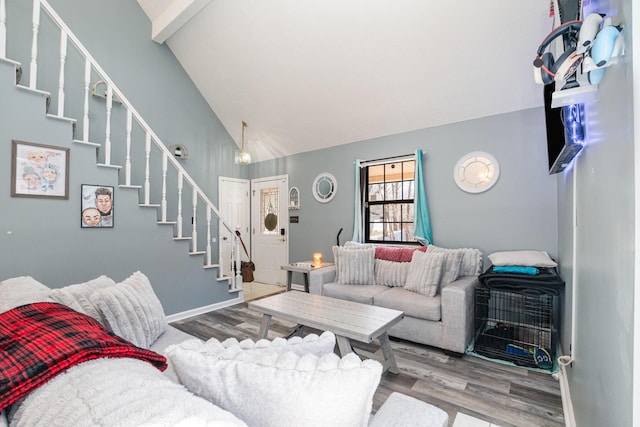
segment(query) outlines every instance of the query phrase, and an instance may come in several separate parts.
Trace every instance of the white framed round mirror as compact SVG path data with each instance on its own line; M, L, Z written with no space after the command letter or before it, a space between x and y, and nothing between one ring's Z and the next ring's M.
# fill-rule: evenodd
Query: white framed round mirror
M335 196L337 189L337 181L335 177L331 174L326 172L322 172L313 180L312 191L313 195L316 200L322 203L326 203L332 200Z
M500 169L499 164L495 157L485 152L477 151L466 154L459 159L454 168L454 179L458 187L464 191L470 193L480 193L488 190L496 184L500 174Z

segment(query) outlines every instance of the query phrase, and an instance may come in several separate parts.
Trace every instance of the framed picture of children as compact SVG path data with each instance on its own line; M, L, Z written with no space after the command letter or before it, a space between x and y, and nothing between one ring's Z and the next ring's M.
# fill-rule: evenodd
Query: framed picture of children
M81 184L81 228L112 228L114 225L114 186L95 185Z
M28 142L13 140L12 145L11 172L11 197L31 197L69 199L69 148L58 147Z

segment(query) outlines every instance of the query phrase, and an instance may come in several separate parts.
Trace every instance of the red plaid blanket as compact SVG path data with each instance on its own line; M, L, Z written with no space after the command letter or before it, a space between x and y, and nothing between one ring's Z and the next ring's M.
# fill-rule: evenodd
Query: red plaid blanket
M126 340L108 331L92 317L77 312L62 304L44 302L25 305L0 314L0 410L12 404L36 388L69 368L82 362L98 358L135 358L147 361L162 371L167 368L166 359L157 353L139 348Z

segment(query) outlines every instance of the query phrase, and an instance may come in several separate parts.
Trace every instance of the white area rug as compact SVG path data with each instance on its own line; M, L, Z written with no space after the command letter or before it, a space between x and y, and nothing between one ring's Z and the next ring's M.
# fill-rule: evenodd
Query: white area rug
M479 419L463 413L457 413L456 417L452 427L500 427L499 425L490 423L490 422Z

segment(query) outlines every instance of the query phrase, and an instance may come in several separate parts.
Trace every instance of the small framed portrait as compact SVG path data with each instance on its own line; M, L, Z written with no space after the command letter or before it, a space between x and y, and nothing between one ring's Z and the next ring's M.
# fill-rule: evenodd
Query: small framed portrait
M112 228L114 225L114 186L95 185L81 184L81 228Z
M13 140L12 145L11 172L11 197L20 197L69 199L69 148L58 147L21 141Z

